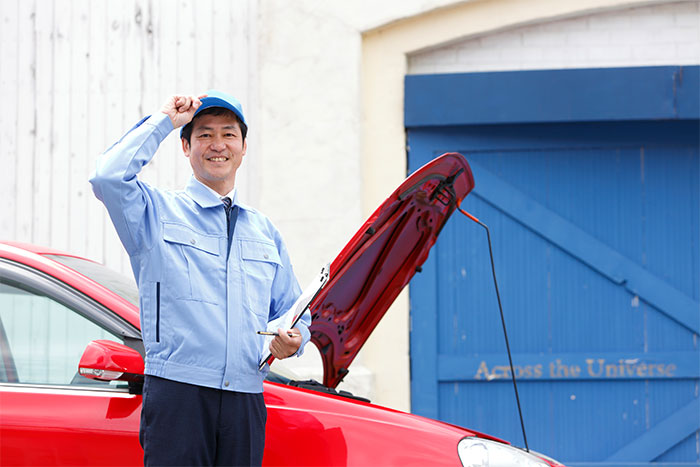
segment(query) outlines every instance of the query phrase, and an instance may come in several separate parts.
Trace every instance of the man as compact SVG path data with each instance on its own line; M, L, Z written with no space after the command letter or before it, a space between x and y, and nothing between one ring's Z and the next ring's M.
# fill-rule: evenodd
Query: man
M145 347L145 377L140 435L146 465L261 465L263 453L266 414L261 385L268 369L257 370L263 354L263 337L256 334L292 306L301 292L279 232L265 216L241 202L235 187L235 175L247 151L247 127L240 102L228 94L213 90L202 96L171 96L158 113L141 121L100 157L95 175L90 180L97 198L104 203L128 255L139 288L142 335ZM138 180L138 172L152 159L160 143L172 130L181 127L181 145L194 173L184 191L162 191ZM294 330L280 329L268 348L277 359L300 355L309 338L310 317L307 312Z

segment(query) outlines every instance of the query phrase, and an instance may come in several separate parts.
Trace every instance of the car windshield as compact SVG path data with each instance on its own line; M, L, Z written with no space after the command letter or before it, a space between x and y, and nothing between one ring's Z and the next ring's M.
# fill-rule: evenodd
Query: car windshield
M45 255L45 256L73 269L89 278L124 298L136 306L139 306L139 298L137 286L133 278L127 277L112 270L101 264L88 260L71 256L57 255Z

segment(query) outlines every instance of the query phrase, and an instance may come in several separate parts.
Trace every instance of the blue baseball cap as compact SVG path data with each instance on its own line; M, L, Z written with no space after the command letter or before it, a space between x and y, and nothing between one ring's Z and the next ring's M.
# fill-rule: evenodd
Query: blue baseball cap
M239 119L242 124L247 128L247 124L242 110L242 106L239 100L230 95L217 90L211 89L206 92L207 96L201 99L201 104L194 114L193 119L203 110L212 107L220 107L225 108L233 112ZM181 138L185 128L193 122L191 120L188 124L183 126L181 130Z

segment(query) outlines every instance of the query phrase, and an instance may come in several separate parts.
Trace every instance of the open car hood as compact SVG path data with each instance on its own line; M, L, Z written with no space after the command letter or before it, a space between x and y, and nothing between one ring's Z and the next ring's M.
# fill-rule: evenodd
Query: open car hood
M460 153L447 153L433 160L409 176L377 209L362 226L331 264L328 282L309 305L312 317L311 339L321 352L324 368L324 386L336 387L347 373L349 366L391 304L425 261L442 228L452 213L474 186L473 178L469 165Z

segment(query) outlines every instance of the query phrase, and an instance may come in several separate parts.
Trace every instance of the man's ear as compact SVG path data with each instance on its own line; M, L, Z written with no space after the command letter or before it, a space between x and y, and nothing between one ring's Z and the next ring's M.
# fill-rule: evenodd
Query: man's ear
M181 138L183 152L186 157L189 157L190 155L190 145L188 141L184 138Z
M243 140L242 155L243 156L245 156L247 149L247 138Z

